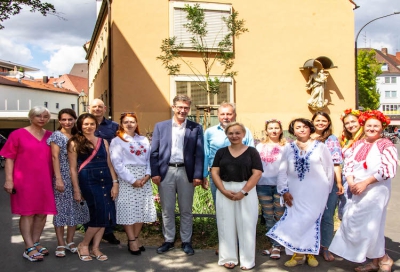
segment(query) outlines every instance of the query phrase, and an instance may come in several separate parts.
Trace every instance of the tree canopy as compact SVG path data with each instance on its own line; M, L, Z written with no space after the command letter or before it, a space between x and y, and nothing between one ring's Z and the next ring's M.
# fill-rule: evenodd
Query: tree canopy
M359 105L365 109L370 109L374 110L379 108L380 104L380 94L377 88L377 84L376 78L382 73L381 68L382 64L377 61L375 56L376 54L374 50L366 51L368 50L359 50L357 58L358 83L359 97Z
M56 11L54 5L46 2L42 2L41 0L2 0L0 3L0 29L3 29L4 27L2 24L2 22L8 19L12 16L19 14L23 7L24 6L30 7L30 11L33 12L39 11L44 17L48 14L56 15Z

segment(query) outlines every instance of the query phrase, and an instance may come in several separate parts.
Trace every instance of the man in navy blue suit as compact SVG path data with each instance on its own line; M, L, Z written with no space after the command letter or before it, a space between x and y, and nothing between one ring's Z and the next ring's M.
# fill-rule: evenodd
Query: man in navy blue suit
M193 255L194 253L191 243L193 220L192 211L194 187L202 184L203 180L204 155L203 138L203 133L201 125L186 119L191 105L191 101L189 97L185 95L177 95L173 100L173 104L172 109L174 114L172 120L167 120L156 124L153 132L150 159L152 181L158 186L162 210L164 242L156 251L160 254L166 252L174 248L175 236L175 205L177 196L180 213L180 235L182 242L182 249L188 255Z

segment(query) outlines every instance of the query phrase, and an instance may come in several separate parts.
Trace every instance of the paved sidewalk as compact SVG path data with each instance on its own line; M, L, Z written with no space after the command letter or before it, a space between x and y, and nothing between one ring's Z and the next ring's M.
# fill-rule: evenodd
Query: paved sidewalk
M55 258L54 252L57 245L53 227L49 216L42 238L42 244L49 248L50 254L43 262L31 263L22 257L24 247L18 226L18 217L11 215L8 194L0 191L0 215L2 219L0 223L1 234L0 241L2 248L0 255L0 271L23 272L29 271L36 272L97 271L137 271L141 272L154 271L228 271L216 264L218 259L213 250L197 250L194 256L187 256L180 249L180 245L176 244L177 248L161 255L156 253L156 247L147 246L145 252L140 256L134 256L129 253L126 245L111 245L107 243L101 243L101 250L109 257L108 261L102 262L95 260L88 262L79 261L77 254L72 254L68 252L66 258ZM400 176L398 175L393 181L392 197L389 205L386 232L386 245L387 251L394 261L393 271L400 271ZM335 262L329 263L318 257L320 264L317 268L311 268L307 264L290 269L286 268L283 264L290 257L283 255L279 261L274 261L257 251L256 260L256 266L253 271L325 271L354 271L355 264L339 258ZM4 184L4 170L0 169L0 185ZM78 232L75 239L77 243L82 240L83 235ZM233 271L242 271L237 266ZM265 237L256 237L261 240Z

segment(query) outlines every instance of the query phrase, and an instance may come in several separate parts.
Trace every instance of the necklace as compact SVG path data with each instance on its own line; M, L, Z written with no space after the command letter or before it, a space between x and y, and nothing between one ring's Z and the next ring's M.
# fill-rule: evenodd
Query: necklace
M305 142L301 142L297 140L296 139L296 144L300 150L300 155L303 155L307 153L307 149L309 144L311 140L309 139Z

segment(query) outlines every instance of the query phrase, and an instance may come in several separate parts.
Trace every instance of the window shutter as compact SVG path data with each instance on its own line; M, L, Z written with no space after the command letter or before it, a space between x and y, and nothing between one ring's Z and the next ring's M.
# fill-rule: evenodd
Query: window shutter
M218 43L228 34L228 28L223 20L224 16L226 18L230 15L230 11L212 10L204 10L205 20L208 23L206 28L208 32L205 41L205 46L210 49L218 47ZM193 46L190 39L192 35L187 30L183 25L189 21L186 18L186 13L184 9L175 7L174 10L174 31L173 35L177 37L176 43L183 43L183 48L193 48Z

